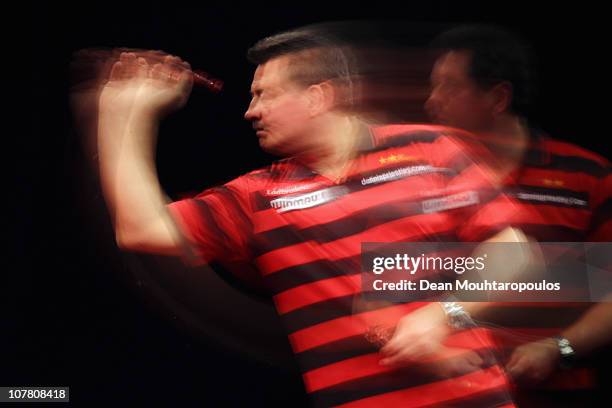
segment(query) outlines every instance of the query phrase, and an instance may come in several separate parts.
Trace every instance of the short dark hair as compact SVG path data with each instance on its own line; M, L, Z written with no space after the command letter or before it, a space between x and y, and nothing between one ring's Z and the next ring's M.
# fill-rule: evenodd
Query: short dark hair
M488 88L502 82L506 81L510 83L513 89L513 97L509 110L519 115L527 115L534 97L535 81L535 60L531 48L517 35L498 26L486 25L464 25L452 29L441 34L433 40L431 45L435 50L443 52L454 51L467 51L471 56L469 75L481 87Z
M275 58L283 56L291 56L289 78L299 84L307 86L327 81L332 81L343 88L347 94L343 97L352 98L352 71L354 63L351 52L331 31L318 26L309 26L279 33L265 38L259 41L247 51L247 57L250 62L260 65Z

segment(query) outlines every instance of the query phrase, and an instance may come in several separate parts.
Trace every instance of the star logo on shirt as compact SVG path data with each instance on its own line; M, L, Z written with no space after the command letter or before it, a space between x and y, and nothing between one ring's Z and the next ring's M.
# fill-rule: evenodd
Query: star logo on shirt
M564 182L563 180L555 179L547 179L547 178L542 180L543 184L550 187L560 187L564 186Z
M408 156L401 153L399 154L394 154L384 157L380 157L378 160L380 164L393 163L403 162L408 161L417 161L416 157L412 156Z

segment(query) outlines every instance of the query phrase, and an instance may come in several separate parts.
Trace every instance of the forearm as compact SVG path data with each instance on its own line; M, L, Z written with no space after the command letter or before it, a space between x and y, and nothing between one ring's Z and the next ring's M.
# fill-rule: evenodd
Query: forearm
M580 319L560 333L561 336L567 338L570 342L577 356L587 355L593 351L601 347L612 343L612 303L608 302L596 304L585 313Z
M159 183L155 165L155 153L158 128L158 119L153 115L132 107L130 112L123 111L119 112L111 110L100 112L98 142L98 149L100 165L100 175L105 198L113 219L117 242L123 248L169 254L176 254L175 245L161 245L157 248L150 248L146 241L153 235L167 236L170 241L177 241L178 234L166 207L167 201Z

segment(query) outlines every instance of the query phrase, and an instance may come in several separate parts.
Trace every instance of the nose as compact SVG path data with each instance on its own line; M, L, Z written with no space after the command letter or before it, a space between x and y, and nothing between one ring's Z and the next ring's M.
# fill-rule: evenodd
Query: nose
M253 100L252 99L244 115L244 118L249 121L254 121L259 119L260 118L260 114L259 110Z

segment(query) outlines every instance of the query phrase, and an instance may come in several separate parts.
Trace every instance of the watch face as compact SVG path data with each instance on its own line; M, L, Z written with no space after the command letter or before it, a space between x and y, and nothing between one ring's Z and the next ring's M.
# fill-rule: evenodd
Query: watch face
M568 339L559 337L561 338L557 338L557 342L561 355L564 357L572 356L574 353L574 351Z

